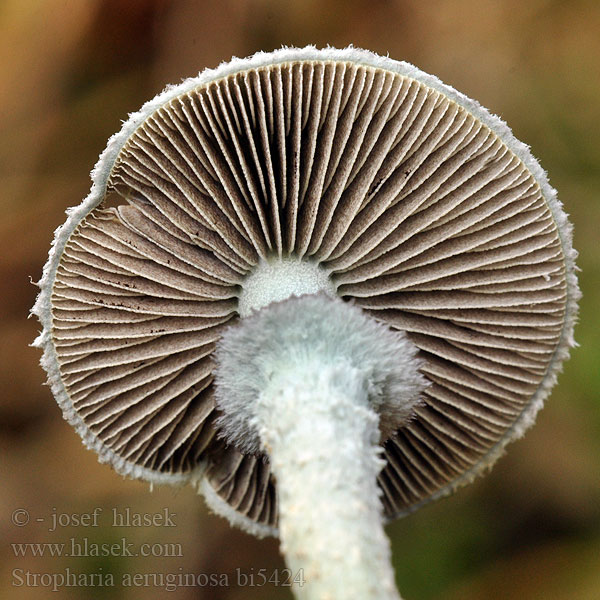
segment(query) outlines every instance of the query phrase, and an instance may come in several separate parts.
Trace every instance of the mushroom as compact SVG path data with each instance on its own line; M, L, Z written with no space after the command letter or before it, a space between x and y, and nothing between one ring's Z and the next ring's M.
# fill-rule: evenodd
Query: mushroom
M411 512L473 480L531 425L572 345L578 293L570 224L542 168L502 121L475 102L413 66L360 49L284 49L230 62L165 90L135 113L109 142L92 173L92 192L57 231L33 310L44 328L37 341L52 390L65 416L88 445L121 474L160 483L196 483L214 510L255 535L279 535L292 572L303 570L306 585L295 590L305 598L397 598L382 522Z

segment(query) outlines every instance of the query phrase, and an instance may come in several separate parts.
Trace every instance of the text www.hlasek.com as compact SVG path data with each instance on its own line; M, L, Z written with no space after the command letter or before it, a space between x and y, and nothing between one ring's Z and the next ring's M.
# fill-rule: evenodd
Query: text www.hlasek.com
M137 546L123 537L118 542L108 543L98 543L92 542L87 538L76 538L72 537L67 542L53 543L12 543L11 545L15 556L24 557L105 557L109 556L128 557L183 557L183 552L181 543L142 543Z

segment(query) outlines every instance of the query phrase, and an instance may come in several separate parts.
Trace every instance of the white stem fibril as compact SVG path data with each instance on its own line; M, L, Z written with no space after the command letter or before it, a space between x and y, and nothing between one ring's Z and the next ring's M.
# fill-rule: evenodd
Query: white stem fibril
M376 599L387 600L398 599L390 559L390 545L382 526L382 510L376 478L384 463L379 454L379 417L369 405L366 387L358 371L348 364L323 364L316 360L295 364L273 376L272 382L258 400L256 410L261 440L269 455L277 484L280 512L279 527L282 551L296 583L295 593L298 598L326 600L347 599L365 600Z
M390 558L390 545L384 533L377 476L383 465L380 443L407 421L425 386L414 347L403 333L391 330L352 305L320 293L268 305L225 332L217 350L216 385L217 404L223 415L217 420L224 438L244 452L268 454L276 481L279 504L279 529L282 551L296 581L296 597L311 600L398 600Z

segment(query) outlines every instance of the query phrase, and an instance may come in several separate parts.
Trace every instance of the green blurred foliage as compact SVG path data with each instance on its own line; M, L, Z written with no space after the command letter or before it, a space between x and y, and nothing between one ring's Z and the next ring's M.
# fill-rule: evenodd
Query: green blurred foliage
M28 347L38 331L37 322L25 319L37 293L28 278L39 279L54 229L63 222L66 207L78 204L89 188L89 173L106 141L125 117L167 85L231 58L286 45L357 45L416 64L500 114L541 161L573 221L583 297L576 337L579 342L535 428L511 448L490 475L456 494L389 526L399 587L408 600L594 600L600 597L600 307L600 130L600 4L595 0L455 0L220 0L0 0L0 208L0 382L0 448L2 485L0 489L0 597L5 598L47 598L47 587L15 586L13 568L45 573L72 571L94 573L195 573L230 574L230 587L183 587L169 593L160 587L62 587L54 598L176 598L245 599L292 598L287 588L236 586L235 568L247 574L284 568L274 540L254 540L209 513L192 489L160 489L150 493L146 484L123 480L83 448L77 436L62 420L38 365L39 351ZM181 557L16 558L11 542L63 542L74 536L105 544L126 536L132 543L175 541L184 549ZM126 506L137 512L156 512L167 506L179 516L173 533L154 528L120 531L104 519L98 531L71 527L49 533L47 518L51 512L80 513ZM14 527L9 516L20 506L29 510L33 520L25 527Z

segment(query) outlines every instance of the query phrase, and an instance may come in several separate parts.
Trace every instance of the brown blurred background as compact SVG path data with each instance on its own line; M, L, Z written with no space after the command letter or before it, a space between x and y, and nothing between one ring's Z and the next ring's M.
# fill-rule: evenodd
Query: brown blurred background
M0 598L36 599L50 596L49 577L67 572L97 574L88 587L59 585L55 598L192 598L217 600L291 598L290 590L273 584L259 586L261 568L268 577L284 567L274 540L257 540L228 526L227 522L209 513L192 488L150 490L147 484L122 479L83 447L78 436L62 418L38 366L39 350L28 347L38 332L38 322L26 318L37 293L29 278L39 279L54 229L63 222L65 208L79 203L90 187L89 173L109 136L120 128L121 121L164 87L230 58L289 45L345 46L352 44L416 64L500 114L541 161L574 223L584 297L576 336L579 343L536 425L523 440L513 444L491 474L453 496L389 526L399 587L407 600L597 600L600 596L600 295L600 128L600 3L595 0L295 0L0 0L0 468ZM180 556L141 558L115 555L94 557L17 556L16 543L69 543L87 543L179 544ZM159 581L123 586L122 576L137 573L187 573L225 575L229 586L183 587L169 593ZM110 510L155 513L169 507L177 527L113 528ZM100 508L99 527L65 526L52 531L52 515L89 514ZM243 575L255 575L254 585L239 585L236 569ZM114 575L115 587L106 586L108 573ZM170 552L159 544L154 553Z

